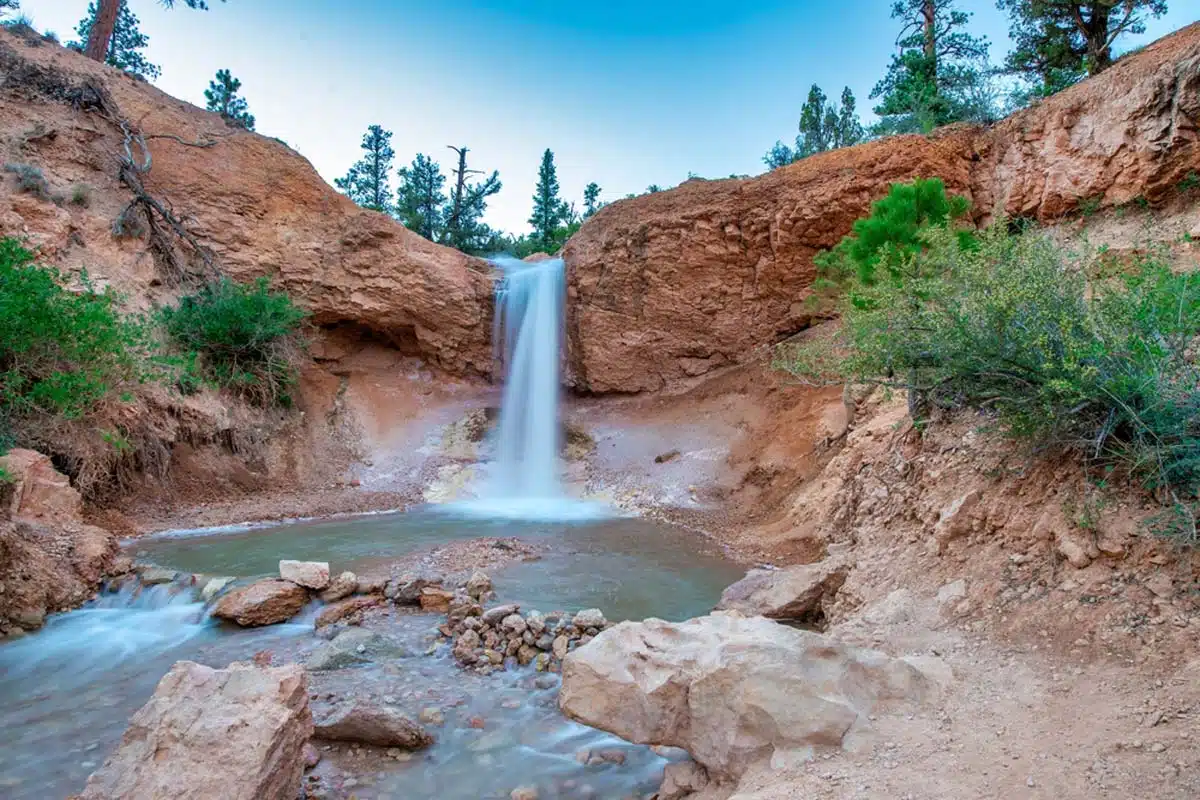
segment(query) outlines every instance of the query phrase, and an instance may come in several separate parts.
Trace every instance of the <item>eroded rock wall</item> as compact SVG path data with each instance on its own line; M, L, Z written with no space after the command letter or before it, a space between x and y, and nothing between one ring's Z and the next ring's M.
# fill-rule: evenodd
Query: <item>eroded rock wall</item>
M941 177L951 191L968 196L981 223L1002 214L1051 221L1089 201L1108 207L1143 197L1155 203L1169 198L1187 173L1200 170L1200 24L1194 24L1128 57L1100 75L988 128L951 127L929 137L894 137L820 155L748 180L689 181L675 189L615 203L595 215L568 244L570 380L577 389L593 392L654 391L753 356L757 347L770 345L808 326L812 312L804 303L815 276L813 255L836 244L892 183L918 177Z

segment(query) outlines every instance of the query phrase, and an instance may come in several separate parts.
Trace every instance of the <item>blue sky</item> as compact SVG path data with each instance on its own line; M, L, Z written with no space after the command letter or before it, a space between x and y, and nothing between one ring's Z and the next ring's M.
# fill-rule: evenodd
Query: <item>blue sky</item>
M470 146L472 167L500 171L504 189L492 202L486 221L509 231L525 233L539 158L546 146L554 150L564 197L581 204L582 188L593 179L603 187L602 199L615 199L653 184L675 185L692 172L708 178L762 171L761 155L779 138L790 143L808 87L817 82L832 97L848 84L868 113L868 95L889 61L897 26L889 17L890 0L722 0L594 0L582 4L557 0L230 0L198 13L179 3L169 12L154 0L128 0L151 41L146 57L163 68L156 85L173 95L203 106L203 91L218 68L229 68L241 81L260 132L282 138L306 156L331 183L358 157L362 132L373 122L393 131L398 164L424 151L440 162L449 180L450 144ZM56 31L66 42L85 13L89 0L22 0L37 29ZM991 0L960 0L960 7L973 12L972 32L990 37L995 61L1008 49L1006 19ZM1122 47L1145 43L1198 18L1194 0L1170 0L1171 12Z

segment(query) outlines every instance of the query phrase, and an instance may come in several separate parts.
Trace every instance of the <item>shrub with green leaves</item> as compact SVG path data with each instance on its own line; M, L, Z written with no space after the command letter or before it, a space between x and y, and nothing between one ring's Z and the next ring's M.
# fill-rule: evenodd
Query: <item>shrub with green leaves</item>
M940 408L968 407L992 411L1009 432L1044 448L1070 448L1082 454L1089 464L1123 468L1153 489L1194 497L1200 485L1200 375L1191 352L1200 330L1200 276L1173 273L1165 259L1144 255L1115 273L1089 274L1086 260L1069 256L1047 234L1033 230L1011 235L1002 223L978 235L967 248L955 231L934 225L919 236L926 246L897 260L904 280L856 281L842 302L842 338L836 345L839 379L897 385L922 393ZM785 366L805 373L822 361L802 347L781 358Z
M247 285L222 278L205 286L195 294L181 298L177 306L165 308L161 318L171 339L187 353L197 355L199 370L204 377L260 405L290 405L290 391L296 380L295 356L303 343L302 326L307 316L286 293L273 290L265 277Z
M34 256L13 238L0 239L0 415L8 428L14 418L41 411L70 419L80 418L120 385L141 379L142 361L150 346L146 330L140 321L120 316L112 293L96 291L84 280L84 291L75 292L64 289L57 271L34 264Z

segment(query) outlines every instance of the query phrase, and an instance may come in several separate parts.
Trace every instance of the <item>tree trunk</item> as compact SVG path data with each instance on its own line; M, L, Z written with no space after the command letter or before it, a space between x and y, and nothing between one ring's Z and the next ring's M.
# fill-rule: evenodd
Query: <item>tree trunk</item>
M458 168L456 172L456 185L453 197L452 208L447 223L446 237L449 244L456 247L459 245L460 221L465 180L467 174L466 159L468 148L464 147L460 148L452 146L447 146L458 154L459 158Z
M936 64L936 10L937 0L924 0L922 11L924 35L924 55Z
M1109 27L1111 11L1111 7L1103 3L1092 3L1092 13L1084 30L1087 43L1088 75L1094 75L1111 65L1111 50L1109 44Z
M98 12L89 34L84 53L89 58L101 62L106 60L121 5L121 0L100 0Z

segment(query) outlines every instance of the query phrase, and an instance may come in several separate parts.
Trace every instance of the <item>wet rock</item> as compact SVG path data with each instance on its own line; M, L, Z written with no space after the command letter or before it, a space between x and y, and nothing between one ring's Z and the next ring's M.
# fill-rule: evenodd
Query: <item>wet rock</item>
M474 571L466 583L465 587L468 595L476 601L481 601L493 588L493 583L489 576L481 571Z
M552 641L552 650L554 657L560 660L564 659L568 653L570 643L568 637L564 635L560 635Z
M494 626L498 624L508 616L515 614L519 611L519 605L515 604L505 604L486 610L482 615L482 620L485 625Z
M475 630L468 629L459 636L453 647L452 652L455 658L460 662L471 664L475 662L475 649L479 647L481 643L481 638Z
M332 710L319 716L314 722L314 735L326 740L356 742L383 747L395 747L410 750L419 749L432 743L433 739L422 727L399 711L386 706L373 706L362 700L352 700L337 706Z
M350 597L336 602L329 605L320 612L315 622L315 627L320 628L344 621L354 621L359 618L364 610L378 605L382 601L378 595L369 595Z
M232 577L215 577L208 580L201 592L201 600L206 603L210 602L236 579Z
M513 613L503 618L501 622L501 627L506 634L510 636L518 636L524 633L527 627L524 618L517 613Z
M231 800L290 799L298 795L305 761L304 747L313 730L305 672L297 664L265 669L238 662L221 671L184 661L176 663L160 682L152 698L134 715L116 751L89 779L80 797L84 800L112 800L117 797L143 800L200 800L213 797Z
M781 569L751 569L742 580L731 585L724 591L716 608L720 610L734 610L748 616L761 616L780 621L813 622L824 616L824 611L844 583L851 569L850 564L839 558L832 558L813 564L793 566Z
M282 579L290 581L300 586L319 591L324 589L329 585L330 579L329 563L325 562L299 561L293 560L280 560L279 565L279 572Z
M815 633L781 625L760 617L747 618L735 612L719 612L679 624L654 620L622 623L604 632L587 646L576 649L564 659L560 707L572 719L610 732L630 742L684 747L713 777L738 777L753 760L773 751L805 751L817 746L839 746L845 735L864 723L877 703L921 699L932 686L912 665L877 652L857 649Z
M543 651L548 651L552 650L554 639L550 634L544 633L534 641L534 646Z
M603 614L598 608L583 609L574 615L573 624L580 629L595 628L599 629L605 626L606 620Z
M354 572L344 571L331 581L329 586L320 596L322 601L329 603L344 599L355 593L358 587L358 579Z
M372 594L383 594L385 590L387 583L386 579L376 576L359 576L356 588L356 593L365 595Z
M334 670L387 659L398 659L411 657L412 653L406 648L391 641L377 633L359 628L351 628L338 634L333 640L319 646L305 661L305 666L312 671Z
M430 725L442 725L445 721L444 713L441 709L434 707L429 707L422 709L419 715L419 722Z
M528 629L536 636L542 635L546 630L546 623L544 615L534 609L526 614L526 621Z
M426 587L421 590L419 597L419 604L422 610L432 612L445 612L449 610L451 603L455 596L453 593L444 589L433 587Z
M447 610L448 617L452 620L464 620L470 618L478 618L483 612L482 606L475 600L469 596L456 594L451 601Z
M285 622L300 612L308 601L308 594L305 588L289 581L278 579L266 579L233 591L222 597L213 611L214 616L235 622L244 627L263 626Z
M139 569L138 572L141 583L146 586L160 585L174 582L179 575L179 571L153 566L146 566Z
M540 796L537 788L532 786L523 786L515 789L510 793L510 800L538 800Z
M526 666L533 662L535 658L539 655L539 651L535 648L529 645L521 645L516 654L518 662L521 666Z
M385 596L398 604L415 605L419 603L422 591L427 588L440 588L445 580L437 573L427 573L421 574L407 573L397 578L389 581L385 589Z

